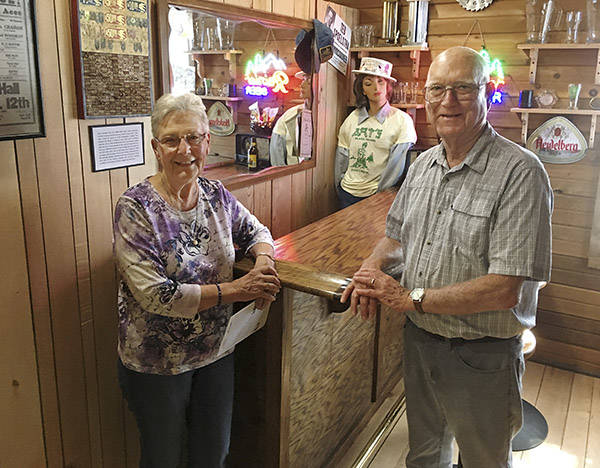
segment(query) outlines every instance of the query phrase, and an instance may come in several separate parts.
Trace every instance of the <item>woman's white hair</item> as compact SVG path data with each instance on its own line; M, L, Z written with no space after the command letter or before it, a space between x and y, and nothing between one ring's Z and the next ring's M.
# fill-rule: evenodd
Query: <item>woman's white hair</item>
M152 136L156 137L160 127L167 116L173 112L190 112L196 114L204 125L208 128L208 119L206 113L206 108L201 98L193 93L188 93L176 96L171 94L165 94L158 99L155 103L151 119Z

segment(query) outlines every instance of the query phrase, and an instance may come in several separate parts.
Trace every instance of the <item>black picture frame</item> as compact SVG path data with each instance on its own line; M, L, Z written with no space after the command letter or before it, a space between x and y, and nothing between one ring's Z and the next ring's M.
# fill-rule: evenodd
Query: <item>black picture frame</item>
M92 161L92 172L98 172L115 169L138 166L145 164L144 126L142 122L134 122L130 123L98 125L89 126L90 152ZM124 150L130 152L130 154L123 154Z
M45 129L38 57L35 8L35 0L0 0L0 40L4 39L5 44L0 53L0 63L5 64L8 73L0 78L0 140L10 140L41 137L45 137ZM10 33L10 37L5 36Z

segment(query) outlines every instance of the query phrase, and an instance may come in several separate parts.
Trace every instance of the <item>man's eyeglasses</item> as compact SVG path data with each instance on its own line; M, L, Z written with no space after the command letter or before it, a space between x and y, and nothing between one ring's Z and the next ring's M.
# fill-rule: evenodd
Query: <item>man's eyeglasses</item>
M167 136L161 139L155 138L159 143L172 150L174 150L178 148L180 144L182 137L190 147L196 147L200 145L205 139L207 135L206 133L201 134L195 133L191 133L179 137L177 136Z
M425 87L425 93L424 98L427 103L436 103L442 101L447 91L449 90L454 93L455 96L458 101L471 101L477 96L479 89L485 84L465 83L458 83L450 86L446 86L435 84Z

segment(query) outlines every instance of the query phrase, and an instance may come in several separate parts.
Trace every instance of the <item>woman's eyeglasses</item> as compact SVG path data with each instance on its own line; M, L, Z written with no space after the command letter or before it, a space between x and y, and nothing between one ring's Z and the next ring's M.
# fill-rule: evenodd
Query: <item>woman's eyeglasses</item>
M485 84L465 83L458 83L450 86L446 86L435 84L425 87L425 92L424 99L429 103L436 103L442 101L448 90L454 93L455 96L458 101L471 101L477 96L479 89Z
M205 139L208 133L197 134L199 133L191 133L179 137L177 136L167 136L161 139L155 138L159 143L172 150L174 150L178 148L180 144L182 137L190 147L198 147Z

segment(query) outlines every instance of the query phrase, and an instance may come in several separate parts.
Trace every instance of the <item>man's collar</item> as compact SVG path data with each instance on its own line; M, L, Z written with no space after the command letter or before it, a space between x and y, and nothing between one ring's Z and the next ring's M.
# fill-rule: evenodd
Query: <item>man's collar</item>
M486 167L493 141L496 139L497 134L490 124L486 121L486 125L477 141L468 152L463 162L458 165L459 168L466 165L478 173L483 173ZM436 148L431 164L436 163L444 167L448 167L446 160L446 153L442 142Z
M380 124L383 124L388 116L392 110L392 106L387 101L385 103L374 117ZM366 107L360 107L358 111L358 124L361 124L370 117Z

